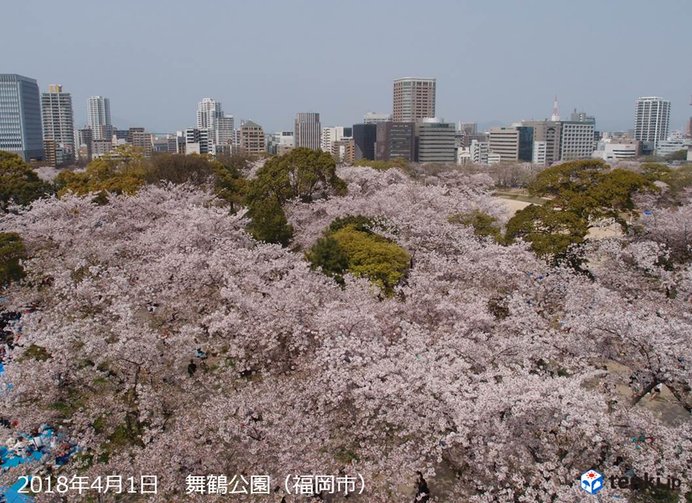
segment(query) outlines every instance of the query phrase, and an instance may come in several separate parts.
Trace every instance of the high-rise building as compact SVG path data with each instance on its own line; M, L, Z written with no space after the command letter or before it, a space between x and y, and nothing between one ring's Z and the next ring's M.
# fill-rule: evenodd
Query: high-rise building
M203 98L203 100L198 104L196 124L196 129L203 129L212 128L215 120L216 119L223 117L223 112L221 103L211 98Z
M594 122L566 121L561 121L561 135L560 160L565 161L590 158L595 150L594 139Z
M414 122L419 119L435 117L436 83L436 79L406 78L402 78L394 81L393 94L393 121L398 122Z
M411 162L415 159L415 130L413 122L400 122L389 121L376 124L375 160L382 160L386 161L401 158Z
M254 155L259 155L266 152L265 135L261 126L249 120L243 123L240 128L240 150L244 153Z
M522 161L531 162L533 155L533 128L525 126L506 127L492 128L489 133L489 151L499 156L500 161Z
M198 105L196 115L196 127L187 129L185 136L185 153L220 154L230 151L229 145L236 143L236 132L234 128L234 116L224 114L221 103L212 98L202 98Z
M92 149L93 133L92 129L88 128L78 129L77 137L77 141L78 147L77 153L80 161L84 161L89 162L92 160Z
M294 131L295 131L295 143L296 147L304 147L316 150L320 150L321 130L320 118L319 113L309 112L304 113L299 113L296 115Z
M521 121L521 125L533 128L534 153L531 162L542 166L549 166L560 160L561 151L560 146L562 123L558 121L541 120ZM543 145L534 145L539 142Z
M358 160L362 159L373 160L375 159L375 150L376 134L377 128L376 123L364 123L362 124L354 124L352 129L354 142L354 160Z
M71 94L62 91L62 85L50 84L48 92L42 93L41 102L44 148L48 154L45 159L53 166L69 163L73 161L75 157L74 121Z
M647 151L656 150L659 141L664 140L668 137L670 118L670 101L664 99L659 97L639 97L636 102L634 138L643 143L643 149Z
M556 162L591 158L596 147L595 118L575 109L571 116L569 121L560 120L559 110L555 100L551 120L538 120L522 121L520 126L532 128L533 134L533 141L531 162L543 166L549 166ZM495 150L491 144L491 150Z
M110 101L108 98L100 96L93 96L88 99L88 125L92 132L94 140L111 140L114 129L112 125L111 118Z
M233 116L223 115L214 119L212 122L212 128L214 132L214 143L217 145L227 145L232 143L234 134L234 120Z
M455 139L456 127L454 123L447 123L439 119L431 118L418 120L415 125L415 142L416 160L420 163L456 163L456 144Z
M41 105L38 86L36 80L16 74L0 74L0 149L18 154L26 161L33 160L42 160L44 155L41 118Z

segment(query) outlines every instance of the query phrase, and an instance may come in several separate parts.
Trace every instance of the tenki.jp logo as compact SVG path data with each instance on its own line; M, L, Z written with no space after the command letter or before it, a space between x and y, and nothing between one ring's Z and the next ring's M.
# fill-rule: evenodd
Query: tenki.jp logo
M668 477L664 479L659 476L651 476L645 472L643 477L635 476L624 476L620 477L612 476L608 478L611 489L620 489L643 490L647 488L665 488L676 492L681 486L681 480L675 477ZM580 478L580 487L589 494L596 494L605 487L605 479L604 475L596 470L592 469L583 473Z
M602 474L593 469L589 470L581 475L581 488L590 494L596 494L603 488L604 484L604 478Z

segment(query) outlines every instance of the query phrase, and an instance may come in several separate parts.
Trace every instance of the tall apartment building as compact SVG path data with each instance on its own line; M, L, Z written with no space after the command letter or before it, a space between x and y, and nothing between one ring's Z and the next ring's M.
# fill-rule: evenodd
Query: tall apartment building
M655 150L659 141L664 140L668 137L670 118L670 101L664 99L659 97L639 97L636 102L634 138L643 143L643 148L648 151Z
M335 126L337 127L328 127L322 128L320 146L321 150L328 152L332 152L332 144L341 140L352 137L352 127Z
M50 84L47 92L41 94L41 105L43 132L44 148L46 152L46 159L52 166L56 166L72 162L75 158L75 145L74 120L71 95L63 91L62 86L57 84Z
M221 103L211 98L203 98L201 102L199 102L196 117L196 129L205 129L212 128L215 120L216 119L223 117L223 112Z
M362 159L373 160L375 159L375 147L377 126L376 123L365 123L361 124L354 124L352 129L354 144L354 160L358 160Z
M41 104L38 86L36 80L16 74L0 74L0 149L18 154L26 161L34 159L42 160L44 156L41 115Z
M100 96L93 96L88 99L87 109L88 117L88 125L92 132L93 140L111 140L114 130L111 119L110 99Z
M456 127L454 123L446 123L439 119L431 118L418 120L415 125L415 143L416 161L422 163L456 163Z
M414 122L419 119L435 117L436 89L436 79L427 79L407 77L395 80L393 88L393 121L398 122Z
M565 161L590 158L595 149L594 144L594 132L595 126L593 122L568 121L561 121L561 137L560 160Z
M266 152L265 134L261 126L252 121L246 121L241 125L240 132L240 148L243 153L254 155L259 155Z
M392 160L398 158L402 158L408 161L413 161L415 158L415 130L413 122L400 122L388 121L376 124L375 160Z
M316 150L320 150L321 134L322 133L319 113L309 112L304 113L297 113L294 127L295 147L304 147Z
M234 120L233 116L225 115L223 111L221 102L207 97L202 99L198 104L196 115L196 129L201 130L207 130L210 144L209 153L215 150L213 146L223 147L233 142L234 138Z
M489 133L489 151L499 156L499 161L522 161L531 162L533 154L533 128L525 126L506 127L492 128Z

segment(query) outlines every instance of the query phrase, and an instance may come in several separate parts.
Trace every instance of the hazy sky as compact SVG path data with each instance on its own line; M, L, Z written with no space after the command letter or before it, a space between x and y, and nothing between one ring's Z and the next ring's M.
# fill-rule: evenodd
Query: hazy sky
M671 129L681 129L692 112L692 0L441 0L255 1L207 0L23 1L5 0L0 8L0 73L18 73L37 79L43 91L51 83L61 83L73 97L77 126L86 122L86 100L91 94L110 97L114 124L120 127L141 126L159 133L194 126L197 102L207 96L222 101L225 113L258 122L268 131L292 128L296 111L320 111L323 126L359 123L366 111L391 112L392 79L405 76L437 77L437 115L451 121L505 122L550 116L553 94L558 96L563 118L575 107L596 116L598 130L631 129L637 96L662 96L672 101Z

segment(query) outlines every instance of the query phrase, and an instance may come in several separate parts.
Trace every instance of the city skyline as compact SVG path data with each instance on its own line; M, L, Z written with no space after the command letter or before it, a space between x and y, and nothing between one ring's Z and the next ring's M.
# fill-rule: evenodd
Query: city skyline
M186 131L193 122L199 129L201 108L208 100L219 107L223 106L222 100L206 97L198 98L195 109L191 113L194 117L172 128L166 129L151 128L145 123L117 122L111 118L110 105L110 99L105 96L91 96L86 99L85 116L83 121L74 111L74 130L85 128L94 129L92 123L96 117L104 116L107 125L119 130L126 130L130 128L144 128L148 131L158 134L167 134ZM465 121L458 119L450 120L446 122L475 124L486 132L495 127L501 127L513 124L554 120L555 114L546 117L515 118L504 121L494 120L475 120ZM633 103L630 125L620 128L606 128L597 126L596 130L630 132L636 134L637 125L639 120L638 108L641 100L651 99L646 96L639 96L632 99ZM321 123L325 127L351 126L363 122L368 122L368 116L386 115L396 122L391 111L387 112L377 112L367 111L359 116L355 116L353 120L342 123L331 121ZM689 127L688 125L692 120L689 116L683 120L679 128L673 125L672 101L661 97L653 97L657 99L663 99L668 105L668 114L670 118L670 127L665 130L664 138L670 133L677 132L685 133ZM48 84L44 86L36 79L29 76L17 74L21 77L36 81L41 95L52 93L55 86L62 88L63 84ZM561 104L563 120L567 120L566 116L571 116L573 121L575 116L585 116L586 112L574 107L566 112ZM236 123L235 114L226 114L222 109L220 118L211 119L212 123L225 119L231 124ZM297 115L304 114L321 115L319 111L294 113L293 120L284 122L294 122ZM242 122L260 122L247 118L238 118L237 123L238 129ZM596 117L590 117L598 122L609 121L608 117L602 117L596 113ZM292 128L288 125L273 129L266 129L273 131L280 131ZM553 112L558 99L555 95L551 102ZM437 114L432 118L446 120L444 116ZM400 119L405 122L420 120L422 116L418 119ZM692 115L692 97L688 104ZM404 80L396 77L393 82ZM96 102L101 106L94 108ZM73 110L79 109L73 104Z
M678 150L689 149L689 140L683 141L682 131L668 136L670 125L670 102L660 97L638 97L634 129L627 135L642 145L632 148L631 141L613 145L610 132L597 132L595 117L575 108L568 120L561 120L558 99L554 97L551 120L514 122L511 126L495 127L479 136L476 123L447 122L435 116L436 80L408 77L393 80L393 118L386 114L366 113L363 118L366 123L353 126L322 127L318 112L298 112L295 119L291 145L329 152L341 161L351 163L366 151L377 150L373 160L387 160L397 156L414 162L476 162L491 164L503 161L523 161L546 166L557 160L566 161L597 157L631 157L640 153L672 154ZM241 128L234 131L234 117L224 114L221 102L205 96L198 104L195 127L177 131L174 152L220 155L239 150L258 153L259 140L269 139L262 152L276 153L281 140L275 141L275 132L266 137L262 126L252 121L241 121ZM88 101L89 129L79 131L79 147L84 146L86 160L105 154L121 142L143 148L147 157L155 151L170 152L170 135L158 139L144 127L116 128L111 123L109 98L93 95ZM75 130L70 127L73 123L71 94L63 92L62 84L50 84L48 93L41 94L41 114L43 118L43 142L41 153L22 150L21 157L47 161L54 167L73 161ZM31 86L37 97L39 89L36 80L15 74L0 74L4 88L0 92L0 128L5 131L0 139L0 148L17 149L21 146L7 139L20 135L23 139L29 131L25 123L31 116L25 97L21 97L24 81ZM376 125L374 146L367 146L364 134L353 136L353 130L358 126ZM611 144L611 153L604 145Z
M627 8L592 1L559 7L543 0L527 6L504 1L488 6L444 1L428 5L420 17L406 14L416 6L409 2L368 4L357 2L334 18L328 5L302 1L300 5L270 2L262 5L207 5L215 14L203 28L205 37L174 2L166 8L138 4L136 21L129 17L131 0L125 0L117 7L67 0L62 9L50 18L35 15L40 10L36 1L4 6L4 17L10 21L0 35L0 43L17 48L13 41L20 37L27 42L5 56L2 71L34 77L44 91L49 83L61 82L73 95L76 128L86 122L86 99L94 94L111 98L114 124L119 127L142 126L157 132L169 132L189 127L198 101L205 96L215 97L233 117L253 120L269 131L290 129L296 111L319 111L324 125L354 124L368 111L391 113L391 81L409 75L428 76L437 79L436 115L449 121L507 124L513 121L549 118L553 95L557 95L564 113L576 108L596 115L599 130L631 130L636 97L662 96L671 101L671 130L685 129L690 113L691 73L685 62L685 21L692 13L692 4L668 2L666 23L652 24L642 1L629 3ZM59 24L67 49L81 58L46 60L35 56L48 44L55 26ZM318 41L336 36L347 37L348 42L338 51ZM311 51L279 51L287 39L297 46L311 44ZM633 43L632 33L648 32L647 44ZM103 61L102 54L109 54L108 65L84 65L82 60ZM251 36L251 51L232 50ZM242 19L261 19L263 23L241 23ZM33 19L28 32L22 19ZM127 86L122 85L123 74L131 79ZM396 33L411 33L411 37L397 38ZM115 29L119 25L128 26L127 33Z

